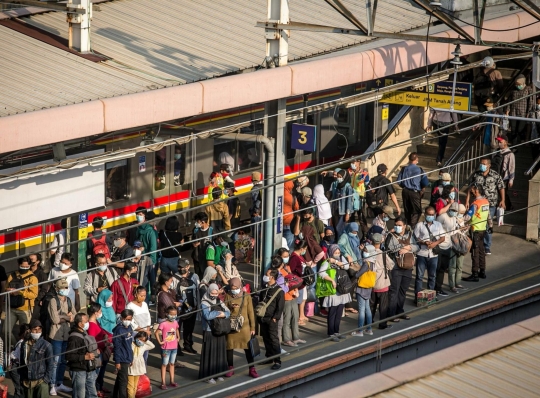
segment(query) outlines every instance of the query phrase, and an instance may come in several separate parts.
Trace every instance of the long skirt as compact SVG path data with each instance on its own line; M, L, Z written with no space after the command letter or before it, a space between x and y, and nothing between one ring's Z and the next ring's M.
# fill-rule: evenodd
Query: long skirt
M220 337L213 336L211 332L205 330L203 337L203 343L201 352L199 374L199 379L207 378L228 370L226 346L227 344L226 336L218 336Z

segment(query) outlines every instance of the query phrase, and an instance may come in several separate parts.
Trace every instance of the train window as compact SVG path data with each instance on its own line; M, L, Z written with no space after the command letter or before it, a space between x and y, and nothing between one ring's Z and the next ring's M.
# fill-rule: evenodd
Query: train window
M342 106L338 108L337 117L337 122L340 124L349 124L349 109L343 106Z
M215 171L219 171L220 166L223 164L227 164L231 166L232 170L236 170L236 164L235 160L236 154L236 148L237 142L234 140L230 140L214 139L214 158L213 165Z
M154 190L159 191L165 189L167 184L166 177L166 147L165 147L155 152L155 157L154 161L155 165L154 170L155 168L154 181Z
M180 145L176 144L174 150L174 186L180 186L185 183L186 151L186 144Z
M128 160L120 160L114 162L106 163L105 169L106 173L105 182L106 203L108 204L116 201L126 199L128 192Z

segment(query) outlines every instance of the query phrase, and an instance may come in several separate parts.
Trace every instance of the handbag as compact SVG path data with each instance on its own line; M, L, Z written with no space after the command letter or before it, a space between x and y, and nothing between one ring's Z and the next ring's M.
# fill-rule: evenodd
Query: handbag
M242 296L242 299L241 304L239 310L239 314L236 316L230 316L231 332L239 332L242 328L245 319L242 315L242 311L244 302L244 296Z
M225 318L215 318L209 321L208 321L211 331L212 335L218 337L226 335L231 332L231 323L229 319ZM214 305L207 300L202 300L207 302L214 311L214 307L221 307L221 305Z
M254 359L255 358L262 354L261 353L261 348L259 345L259 339L257 339L257 336L253 335L249 341L248 345L249 349L251 351L251 355Z
M274 294L272 296L267 302L262 302L258 303L255 309L255 315L261 318L262 318L266 315L266 311L268 306L277 296L282 289L278 288Z
M431 243L432 242L437 241L431 232L429 227L427 223L425 223L425 225L428 231ZM433 254L435 255L439 255L442 251L438 245L437 246L431 249Z

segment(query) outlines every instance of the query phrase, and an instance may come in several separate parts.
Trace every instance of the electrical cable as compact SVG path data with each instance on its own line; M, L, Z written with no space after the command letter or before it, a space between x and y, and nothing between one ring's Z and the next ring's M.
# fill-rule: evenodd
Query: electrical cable
M469 26L481 29L482 30L494 32L505 32L517 30L531 26L540 23L540 21L536 21L523 26L517 27L518 28L500 29L491 29L478 26L472 23L466 21L459 18L453 13L441 7L439 10L446 14L450 16L454 19L459 21Z

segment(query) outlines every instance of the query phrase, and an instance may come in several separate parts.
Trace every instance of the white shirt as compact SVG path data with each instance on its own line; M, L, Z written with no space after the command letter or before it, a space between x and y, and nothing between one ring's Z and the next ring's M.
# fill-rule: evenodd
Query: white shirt
M426 221L416 224L414 231L414 234L420 249L417 253L417 256L432 258L437 257L437 255L434 255L432 250L427 248L426 244L420 244L420 242L431 241L430 237L429 232L426 226ZM445 234L445 232L440 222L435 221L428 227L436 241Z
M452 244L451 240L451 236L456 233L459 227L457 221L457 217L450 217L446 212L437 217L437 222L441 223L442 227L446 233L445 234L445 241L438 246L442 249L446 249L450 248Z
M127 304L126 308L134 311L133 320L133 326L132 324L133 329L144 328L152 325L151 318L147 303L145 302L142 303L142 306L138 306L137 304L131 302Z
M61 259L61 257L65 250L65 245L64 247L66 240L66 232L65 230L61 230L56 234L54 239L50 246L49 250L53 251L54 249L54 264L57 268L59 266Z
M75 291L81 287L79 278L77 272L72 269L67 273L62 272L59 267L54 267L51 271L49 276L49 280L55 280L65 278L68 283L68 296L71 301L73 306L75 306L75 295L76 297Z

